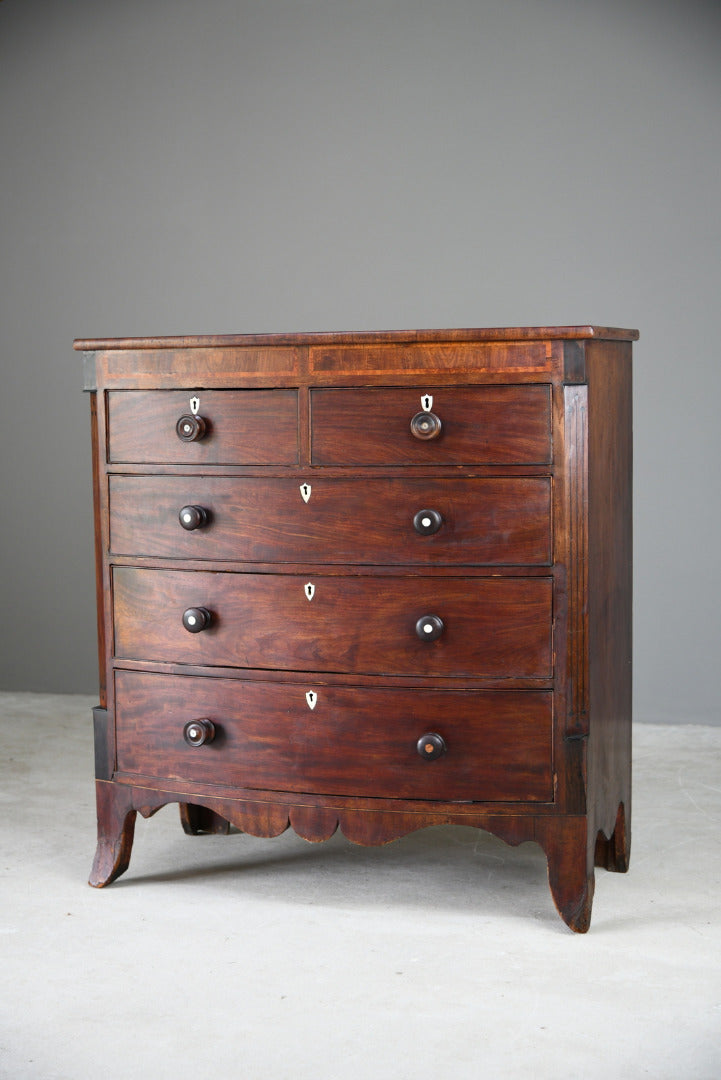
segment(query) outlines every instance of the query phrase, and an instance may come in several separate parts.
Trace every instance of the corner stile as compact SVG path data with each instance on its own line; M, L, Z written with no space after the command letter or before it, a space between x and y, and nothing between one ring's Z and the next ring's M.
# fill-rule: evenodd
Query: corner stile
M83 352L83 390L86 392L97 392L97 377L96 352Z
M567 639L567 656L568 682L570 694L567 706L566 737L580 736L588 733L588 715L589 703L587 679L588 665L588 445L587 433L588 413L588 392L585 384L573 384L564 387L565 451L565 475L566 481L565 512L567 523L567 565L569 604L569 619Z

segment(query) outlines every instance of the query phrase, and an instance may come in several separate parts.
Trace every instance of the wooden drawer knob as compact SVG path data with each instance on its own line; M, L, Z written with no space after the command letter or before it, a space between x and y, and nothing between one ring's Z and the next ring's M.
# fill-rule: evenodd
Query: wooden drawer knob
M444 624L442 619L436 615L425 615L417 620L415 628L418 638L423 641L435 641L441 636L444 630Z
M447 748L445 741L438 733L428 733L421 736L416 745L417 752L422 759L428 761L436 760L446 752Z
M183 625L188 632L193 633L198 633L207 629L210 625L212 618L211 612L206 607L191 607L184 611L182 619Z
M431 509L424 509L417 512L413 519L413 524L415 531L421 535L432 535L438 532L443 524L443 520L442 516L438 511Z
M412 435L418 439L426 441L435 439L440 436L442 428L442 423L439 417L435 413L422 411L414 415L410 423L410 428Z
M193 442L201 439L205 436L207 429L206 421L200 415L184 414L178 420L176 424L176 432L181 441L188 442Z
M184 725L183 734L184 739L190 746L197 747L201 746L212 741L215 736L215 726L209 719L204 718L189 721Z
M206 525L209 519L208 511L200 505L188 505L181 508L179 515L179 521L182 528L188 531L193 531Z

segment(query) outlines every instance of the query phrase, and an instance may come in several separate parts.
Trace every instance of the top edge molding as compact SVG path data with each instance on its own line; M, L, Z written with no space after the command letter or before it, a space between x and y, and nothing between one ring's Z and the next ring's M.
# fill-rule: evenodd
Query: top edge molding
M175 336L75 339L73 346L75 350L88 352L127 349L142 350L256 346L289 346L364 345L370 342L407 344L422 343L445 343L499 341L517 341L587 339L636 341L639 337L639 330L589 325L569 326L386 331L332 332L253 334L210 334Z

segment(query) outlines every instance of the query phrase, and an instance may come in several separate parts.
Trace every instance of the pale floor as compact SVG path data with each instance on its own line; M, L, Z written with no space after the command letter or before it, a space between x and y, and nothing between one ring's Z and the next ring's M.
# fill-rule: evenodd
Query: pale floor
M96 701L86 697L3 694L0 699L3 826L0 832L0 1076L14 1080L149 1078L156 1080L451 1080L594 1080L719 1080L721 1068L721 728L640 726L635 730L633 842L629 875L597 871L593 922L585 937L568 932L552 906L541 850L531 843L514 849L480 832L452 827L421 832L378 850L351 846L340 836L314 847L289 832L272 841L245 836L186 837L174 806L138 823L131 868L114 886L96 891L85 884L95 846L90 708Z

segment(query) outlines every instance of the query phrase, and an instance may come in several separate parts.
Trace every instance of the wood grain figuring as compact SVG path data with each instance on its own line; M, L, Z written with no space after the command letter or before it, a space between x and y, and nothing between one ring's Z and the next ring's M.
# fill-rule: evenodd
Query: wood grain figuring
M298 462L297 421L297 393L291 390L215 391L195 390L192 386L182 391L113 391L108 394L108 460L113 463L171 463L195 465L235 464L290 465ZM196 396L199 400L199 414L206 421L207 433L200 441L185 443L176 435L176 424L180 417L191 412L190 400Z
M305 593L308 577L276 574L219 574L117 567L114 572L115 654L120 658L256 668L423 675L550 678L552 673L551 613L551 578L485 578L385 577L381 583L372 576L334 577L313 576L315 595L310 602ZM419 640L414 629L418 618L437 613L447 626L440 640L431 642ZM213 614L210 628L198 634L188 633L181 623L184 609L203 606Z
M551 519L549 478L420 479L325 479L309 472L307 503L301 493L302 480L278 478L217 478L206 476L138 476L114 475L110 477L110 545L114 554L258 563L315 562L320 564L461 565L549 565L551 558ZM208 513L207 526L186 532L179 524L179 510L187 504L202 506ZM434 535L420 535L413 526L414 515L426 508L440 512L443 524Z
M240 788L410 799L547 800L552 799L551 766L552 696L550 692L417 691L410 706L406 691L390 688L320 687L311 712L303 685L211 679L195 679L130 672L117 672L118 706L118 767L121 772L236 786ZM211 744L190 748L183 740L183 724L201 715L212 720L217 734ZM437 730L447 742L447 753L434 762L423 761L416 751L416 742L425 732Z
M550 461L550 394L547 385L491 387L439 387L332 390L311 391L312 461L318 465L352 465L515 464L544 463ZM443 425L441 436L430 442L420 441L410 433L410 421L422 408L422 397L433 396L433 412L439 416Z
M220 375L229 370L241 368L246 375L259 375L275 377L298 374L303 349L269 345L240 348L217 348L199 347L190 352L181 348L147 350L126 352L108 351L104 358L108 378L113 381L122 376L130 364L135 371L142 370L147 378L157 386L176 388L187 378L191 378L196 386L205 386L207 379Z
M407 374L416 374L481 370L514 372L531 371L542 374L551 370L549 342L521 343L504 343L433 345L410 345L400 351L397 345L334 346L310 348L309 363L311 373L347 372L372 373L379 374L402 367Z
M512 845L535 841L546 855L551 896L562 918L577 933L589 929L596 867L621 873L628 868L631 830L631 346L636 330L581 326L368 333L237 335L79 340L91 400L101 700L94 712L98 841L90 884L106 886L129 866L135 819L176 801L185 832L227 834L231 825L253 836L274 837L290 827L310 842L322 842L339 829L355 844L383 844L430 825L462 824L488 830Z

